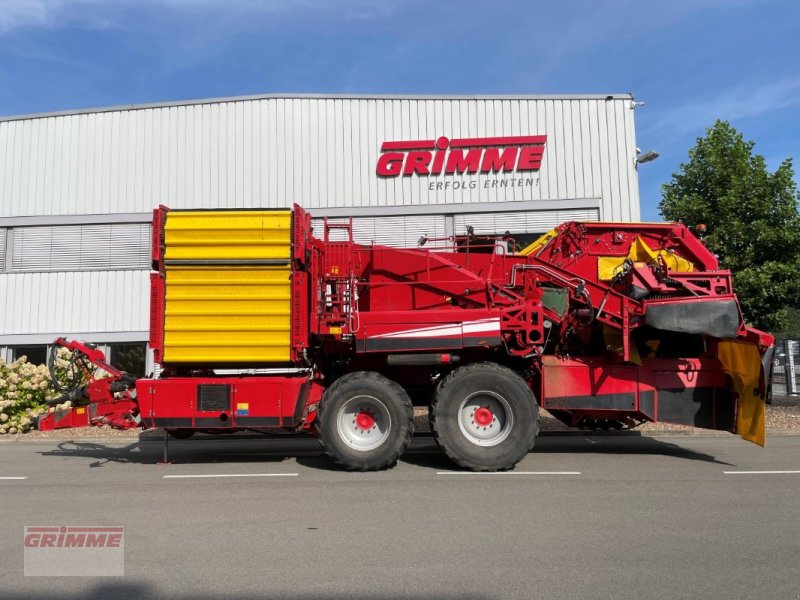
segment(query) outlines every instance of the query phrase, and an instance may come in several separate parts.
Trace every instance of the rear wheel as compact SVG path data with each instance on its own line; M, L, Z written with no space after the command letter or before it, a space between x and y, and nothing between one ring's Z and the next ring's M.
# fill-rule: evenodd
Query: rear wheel
M532 447L538 431L538 408L533 394L525 381L510 369L493 363L477 363L455 370L441 382L435 395L430 416L431 428L439 444L449 458L462 467L477 471L493 471L510 469L525 456Z
M349 470L367 471L384 469L394 465L409 444L413 431L413 406L408 394L398 384L375 372L354 372L341 377L325 393L319 406L317 418L317 428L324 451L336 463Z

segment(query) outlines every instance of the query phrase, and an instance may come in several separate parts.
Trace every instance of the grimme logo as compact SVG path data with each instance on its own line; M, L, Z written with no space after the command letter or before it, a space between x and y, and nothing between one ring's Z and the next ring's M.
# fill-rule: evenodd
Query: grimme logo
M24 568L24 576L124 576L124 527L61 526L25 526L23 534Z
M527 172L540 170L547 137L545 134L532 136L516 136L450 139L443 136L435 140L399 141L389 141L383 142L376 169L378 175L385 177L411 176L413 175L468 174L510 171Z
M122 541L123 527L73 527L59 526L57 527L27 527L24 539L25 548L115 548L120 547Z

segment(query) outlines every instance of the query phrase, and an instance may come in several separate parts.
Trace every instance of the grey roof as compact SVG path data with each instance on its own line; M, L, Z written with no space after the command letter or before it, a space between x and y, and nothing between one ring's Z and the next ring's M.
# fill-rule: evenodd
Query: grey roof
M599 94L572 94L516 95L429 95L377 94L298 94L275 93L264 94L183 100L164 102L122 105L106 107L67 110L7 116L0 116L0 122L95 113L138 110L168 107L222 103L250 101L268 99L372 99L395 100L401 99L416 100L572 100L625 99L632 100L635 96L631 93Z

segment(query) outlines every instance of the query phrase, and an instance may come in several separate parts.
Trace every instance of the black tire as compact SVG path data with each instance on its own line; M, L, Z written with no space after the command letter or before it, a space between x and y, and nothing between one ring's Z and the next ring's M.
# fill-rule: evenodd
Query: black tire
M456 369L439 383L430 412L431 429L437 442L448 457L459 466L476 471L494 471L511 469L531 450L538 432L538 407L534 395L524 380L512 370L494 363L477 363ZM480 411L482 407L495 409L488 412L490 421L482 423L476 422L475 411L470 412L470 404ZM497 426L496 434L490 430Z
M336 464L353 471L369 471L386 469L394 465L409 444L413 433L413 405L406 391L396 383L375 372L360 371L347 374L338 379L325 393L319 405L316 422L317 431L324 451ZM364 407L376 413L373 428L360 428L353 417L352 429L348 428L352 411L360 411Z
M195 434L196 430L191 428L180 428L176 429L166 429L167 433L173 438L179 440L185 440L191 438Z

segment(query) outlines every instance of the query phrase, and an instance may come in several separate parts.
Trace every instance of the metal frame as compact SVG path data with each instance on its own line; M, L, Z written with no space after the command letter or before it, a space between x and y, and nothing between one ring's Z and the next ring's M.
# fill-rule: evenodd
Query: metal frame
M634 95L630 93L598 94L568 94L562 95L554 94L532 95L423 95L349 94L288 94L275 93L271 94L262 94L150 103L124 105L16 115L0 117L0 123L5 122L40 118L77 115L93 113L141 110L157 108L253 101L271 99L342 99L407 100L608 100L634 100ZM631 109L636 108L632 103Z
M67 335L71 339L79 339L89 342L119 343L134 342L139 342L146 343L148 340L149 331L123 331L121 332L72 332ZM24 345L52 345L54 336L53 333L46 334L40 333L35 334L16 334L0 335L0 347Z
M97 214L52 215L32 216L0 217L0 227L6 227L10 228L19 227L76 225L143 223L150 223L152 218L151 213L147 212L140 213L119 213Z
M545 211L575 209L600 209L600 198L578 198L566 200L533 200L502 202L478 203L463 203L459 204L441 203L418 205L397 205L366 207L335 207L315 209L308 209L313 218L327 217L331 218L348 217L399 216L426 215L446 215L480 213Z

